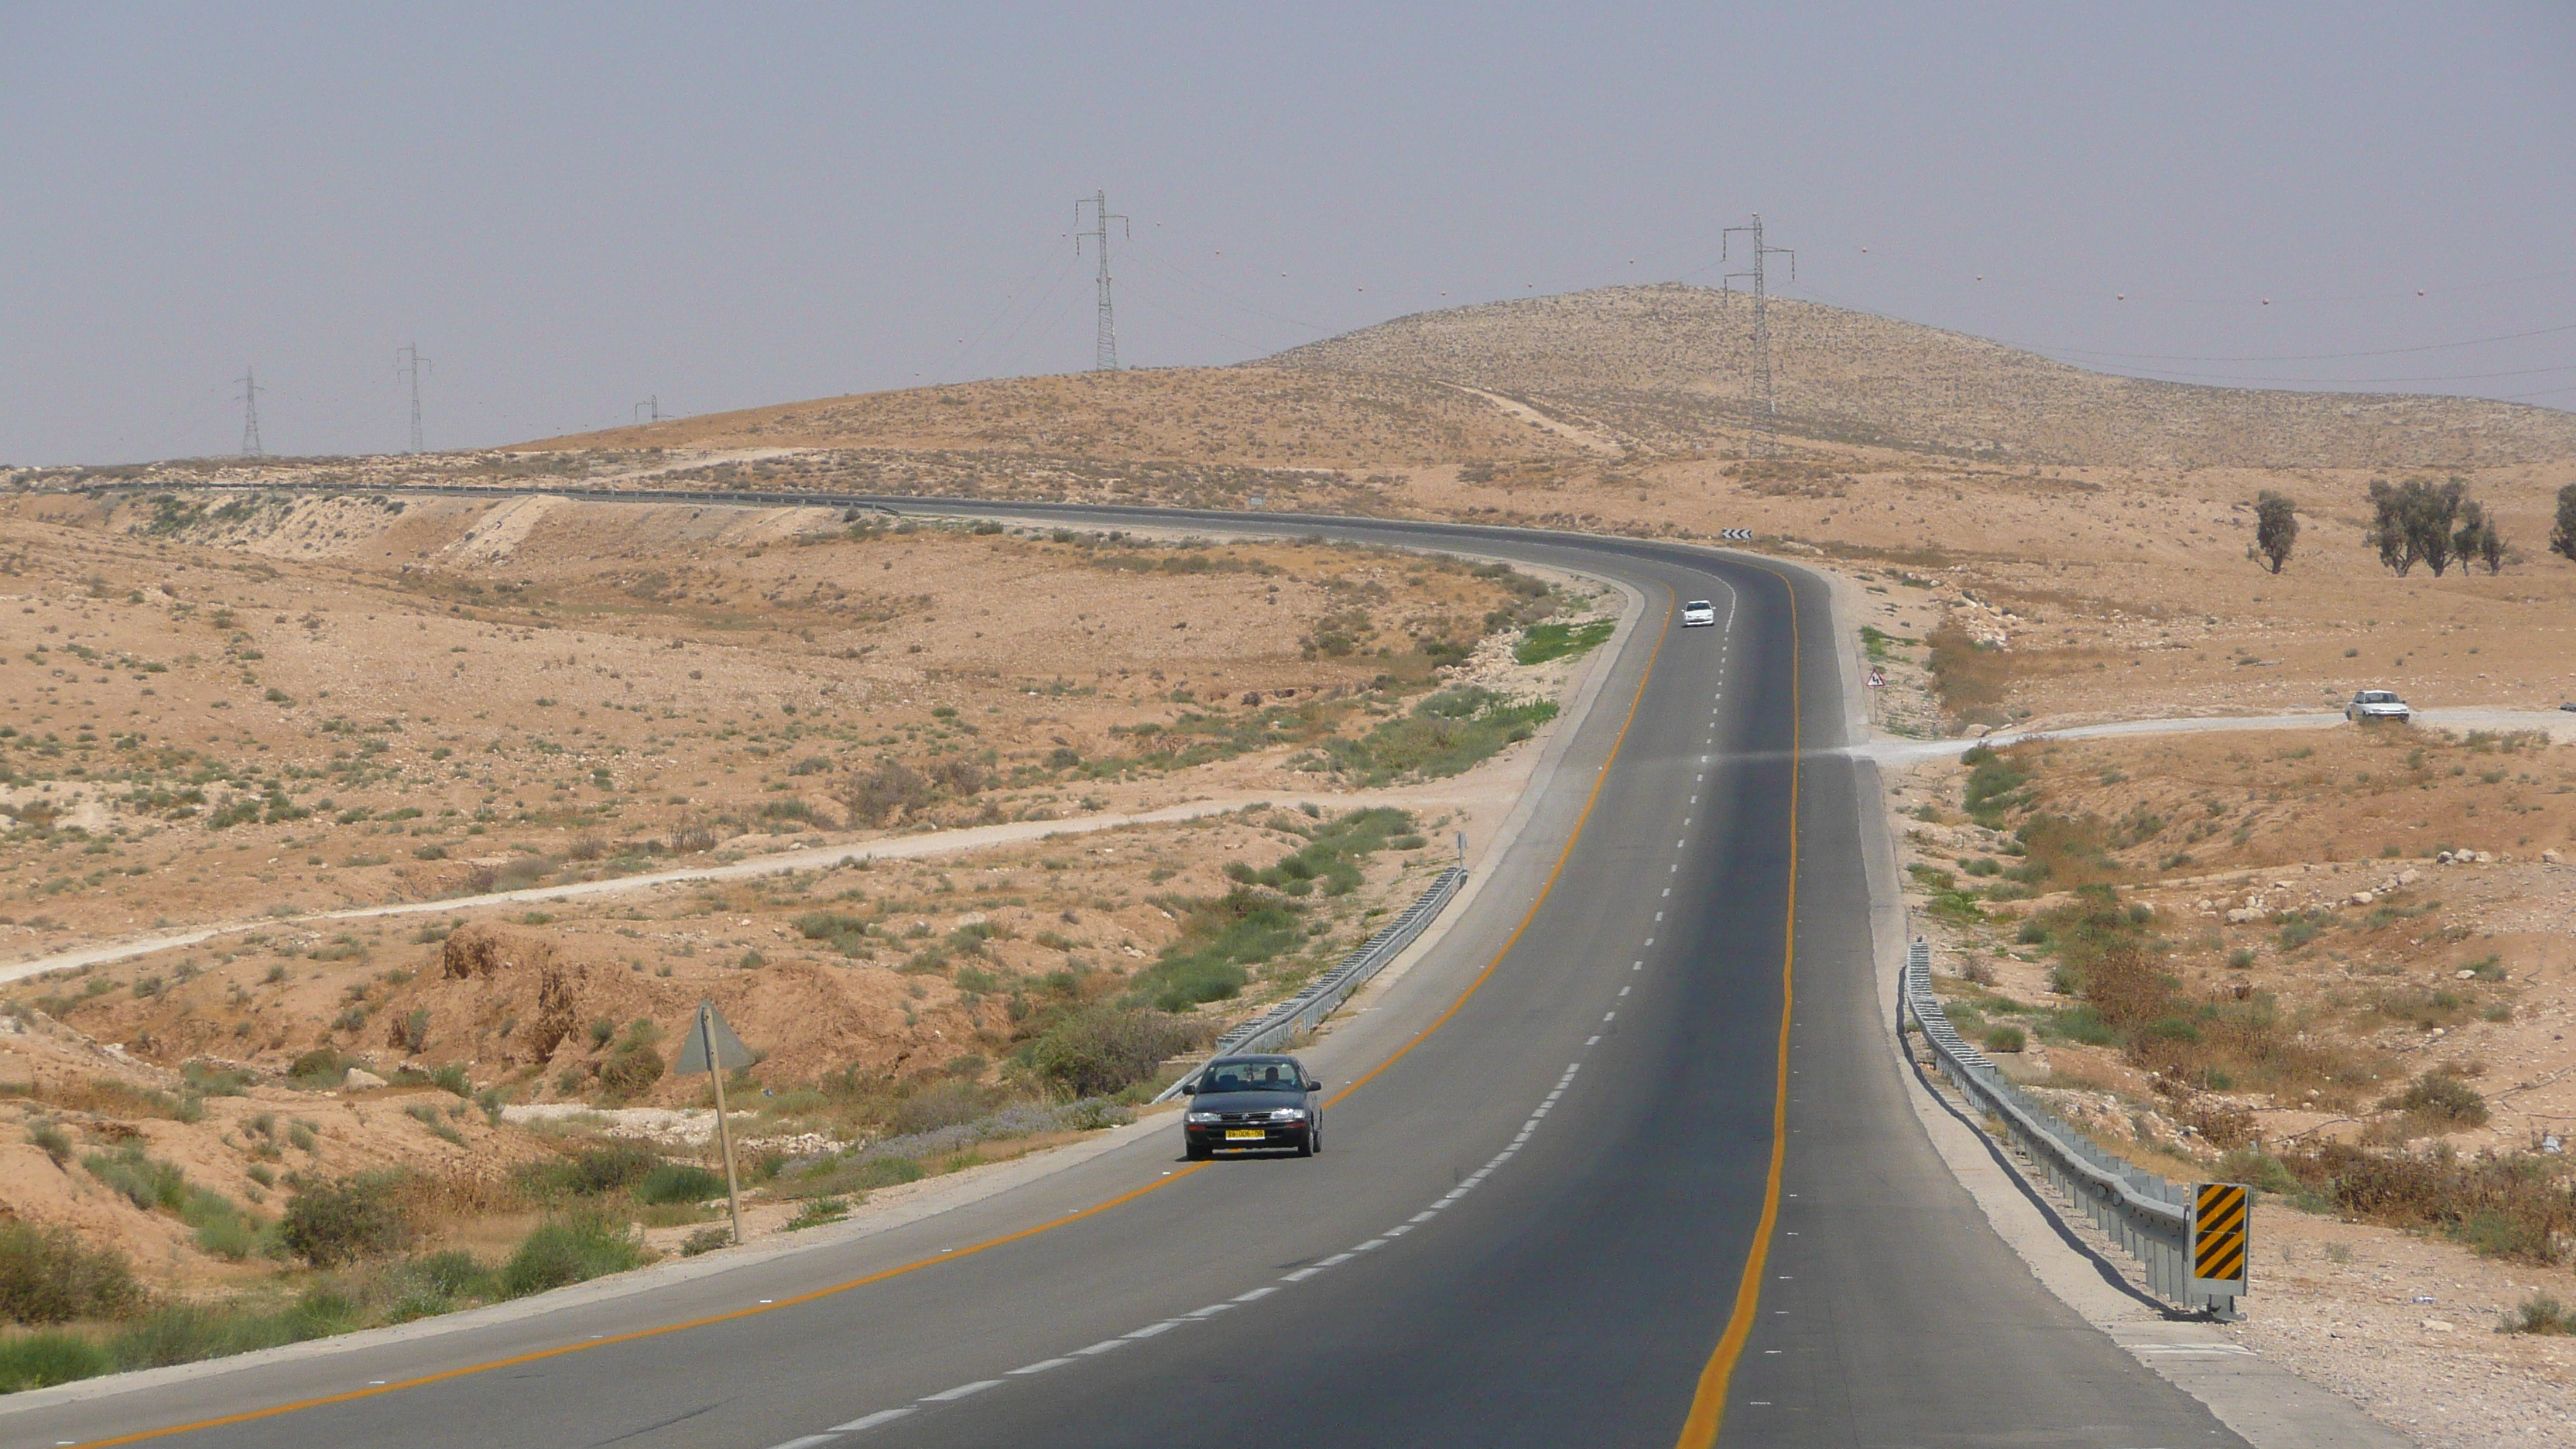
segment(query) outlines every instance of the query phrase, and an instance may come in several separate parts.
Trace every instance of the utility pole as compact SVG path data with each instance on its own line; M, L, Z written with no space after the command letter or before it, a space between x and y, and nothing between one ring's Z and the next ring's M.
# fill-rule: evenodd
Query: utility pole
M649 397L646 401L635 404L631 410L631 417L635 414L645 414L649 422L658 423L661 419L658 409L658 394Z
M240 452L242 457L255 458L265 457L256 408L256 397L261 388L256 384L254 371L246 364L244 377L238 380L243 390L241 396L244 406L244 420Z
M1771 373L1767 313L1766 256L1776 254L1790 257L1791 279L1795 279L1794 250L1766 246L1762 218L1756 213L1748 225L1723 229L1721 260L1727 259L1733 234L1750 233L1750 270L1727 273L1721 285L1731 296L1732 288L1723 285L1739 278L1750 279L1753 302L1753 352L1754 380L1751 429L1747 447L1748 456L1770 456L1774 451L1773 419L1776 411Z
M1095 229L1087 234L1080 229L1081 212L1085 199L1077 199L1075 206L1075 247L1079 255L1083 235L1094 237L1098 260L1097 281L1095 371L1118 371L1113 313L1108 220L1120 220L1125 235L1132 236L1132 227L1128 217L1106 213L1105 191L1098 191L1088 201L1095 213Z
M416 344L408 344L396 351L396 376L408 382L410 407L409 452L416 455L425 451L420 392L420 371L425 366L435 367L430 360L420 357Z

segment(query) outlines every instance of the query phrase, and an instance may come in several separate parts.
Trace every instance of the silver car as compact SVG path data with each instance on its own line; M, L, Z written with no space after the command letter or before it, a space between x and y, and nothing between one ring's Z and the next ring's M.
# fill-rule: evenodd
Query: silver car
M2380 721L2408 722L2412 711L2394 691L2375 689L2366 689L2357 692L2345 711L2347 719L2357 723Z

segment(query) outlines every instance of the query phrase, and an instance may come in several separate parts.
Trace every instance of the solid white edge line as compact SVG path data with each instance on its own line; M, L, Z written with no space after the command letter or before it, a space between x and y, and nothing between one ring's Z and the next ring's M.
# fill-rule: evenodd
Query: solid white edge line
M1152 1337L1178 1326L1181 1320L1171 1319L1149 1325L1120 1336L1129 1340L1140 1340Z
M1013 1376L1025 1376L1039 1373L1070 1364L1075 1360L1069 1357L1058 1357L1042 1360L1007 1372Z
M1192 1319L1203 1319L1225 1311L1230 1311L1235 1305L1229 1301L1205 1306L1191 1311L1182 1317Z
M1122 1338L1112 1338L1073 1351L1077 1355L1089 1356L1105 1353L1124 1346L1129 1341Z

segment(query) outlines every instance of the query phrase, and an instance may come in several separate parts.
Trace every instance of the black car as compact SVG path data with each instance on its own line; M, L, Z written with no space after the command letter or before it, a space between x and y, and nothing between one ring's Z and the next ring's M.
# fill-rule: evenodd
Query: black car
M1190 1096L1184 1116L1184 1153L1191 1161L1205 1160L1220 1152L1293 1151L1297 1156L1312 1156L1321 1150L1321 1108L1314 1096L1323 1085L1293 1057L1281 1055L1224 1056L1210 1061L1184 1090Z

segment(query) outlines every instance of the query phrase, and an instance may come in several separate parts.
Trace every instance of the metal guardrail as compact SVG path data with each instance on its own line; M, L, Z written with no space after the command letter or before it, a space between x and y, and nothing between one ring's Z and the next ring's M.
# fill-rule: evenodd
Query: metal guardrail
M1467 881L1467 871L1454 865L1443 869L1427 890L1385 927L1296 995L1262 1015L1232 1027L1218 1039L1214 1055L1263 1052L1283 1043L1299 1032L1313 1029L1420 936ZM1171 1099L1204 1068L1190 1071L1154 1099L1158 1102Z
M1932 990L1930 943L1918 940L1910 944L1903 979L1900 1011L1918 1026L1938 1068L1970 1102L1999 1122L2008 1141L2043 1174L2050 1186L2079 1209L2144 1267L2147 1289L2186 1310L2207 1309L2225 1316L2233 1312L2235 1297L2194 1288L2191 1275L2192 1187L2130 1165L2083 1137L2008 1081L1985 1055L1958 1035Z

